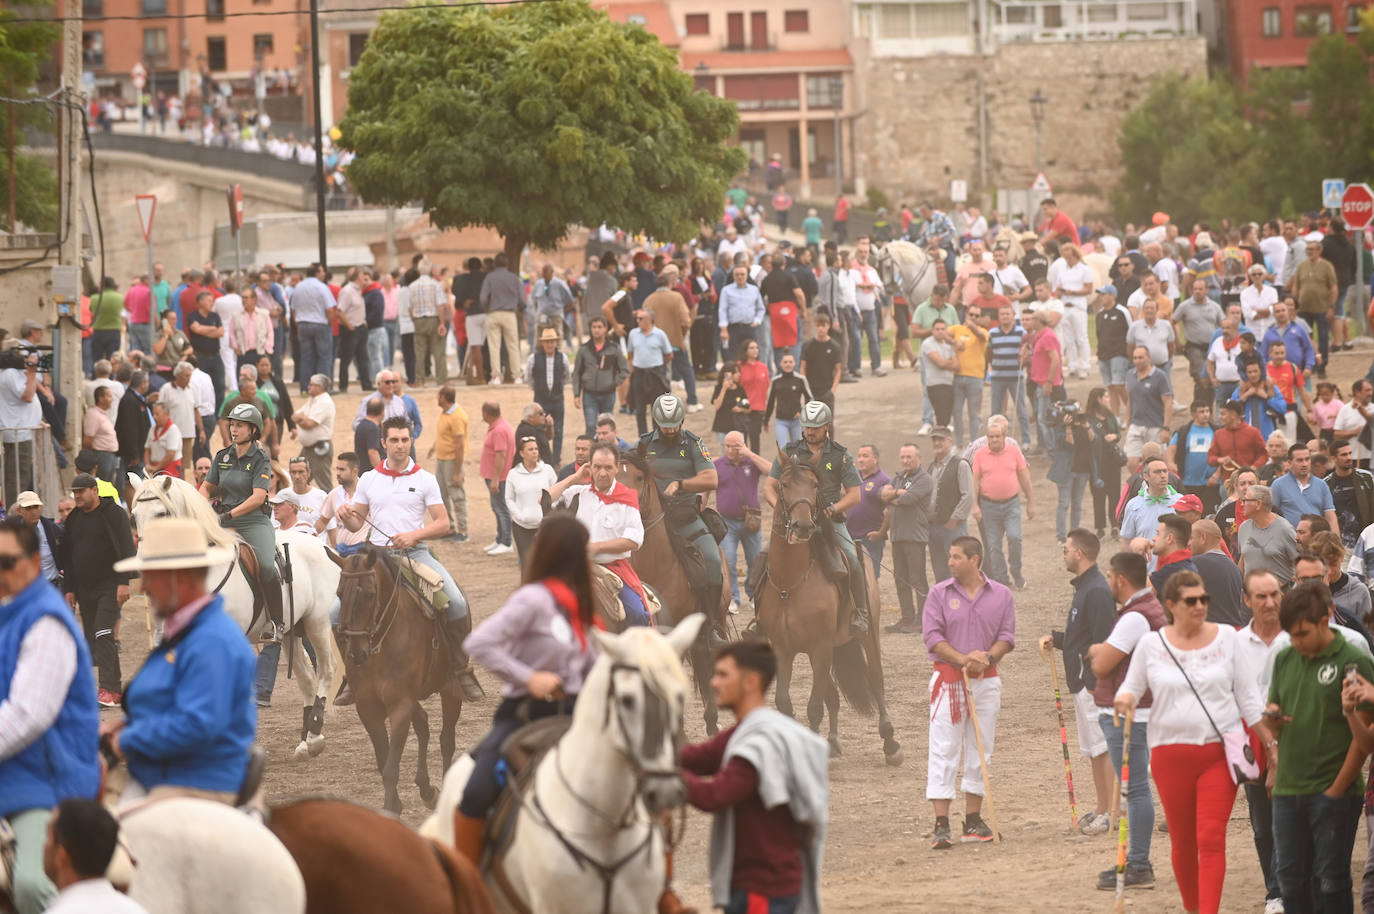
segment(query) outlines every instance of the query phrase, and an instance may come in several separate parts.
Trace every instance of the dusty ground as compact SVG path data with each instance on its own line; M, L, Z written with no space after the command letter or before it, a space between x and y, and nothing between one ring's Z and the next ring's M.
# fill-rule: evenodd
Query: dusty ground
M888 699L906 759L904 768L885 768L874 721L841 710L841 732L845 753L831 764L831 822L823 878L826 909L847 912L975 909L985 912L1111 911L1112 895L1094 890L1097 872L1115 864L1115 835L1087 838L1071 834L1049 668L1035 651L1035 638L1063 624L1072 593L1053 532L1054 486L1046 480L1047 462L1032 460L1036 517L1025 525L1025 590L1017 594L1018 645L1001 666L1005 690L991 781L1003 845L960 846L937 854L927 844L933 816L924 796L930 663L917 635L887 636L884 641ZM352 708L329 711L324 755L303 764L292 760L301 714L294 682L286 681L283 667L271 708L260 712L260 741L271 754L267 789L272 800L332 794L377 808L383 796L370 745ZM913 374L905 370L840 389L837 438L852 448L868 440L882 448L884 469L894 468L896 448L920 425ZM480 619L497 608L519 579L514 556L487 558L479 549L493 537L494 521L473 463L467 479L472 542L439 545L438 555L455 573ZM1242 794L1232 815L1223 912L1260 911L1264 893ZM687 901L708 908L706 848L709 819L692 811L677 863L678 881ZM1127 909L1161 914L1182 910L1171 874L1168 835L1155 833L1152 854L1158 887L1128 894ZM480 401L495 398L515 425L526 392L508 387L459 388L459 401L473 420L470 454L481 444ZM147 647L142 604L138 598L126 605L123 649L126 674L136 669ZM413 785L414 736L402 764L404 820L414 826L427 814ZM494 701L466 707L457 729L460 749L483 735ZM1078 753L1070 708L1070 738L1080 811L1092 806L1091 770ZM1344 389L1367 369L1366 349L1335 357L1332 375ZM433 441L434 387L410 391L421 403L427 428L420 441L422 452ZM810 687L809 669L802 661L793 688L799 710ZM883 572L884 624L896 617L890 572ZM689 426L713 443L709 409L689 418ZM688 739L705 736L697 702L689 707ZM570 407L564 459L582 422ZM351 448L351 434L342 420L335 438L336 452ZM1367 845L1362 829L1352 866L1358 881ZM339 416L353 416L358 394L339 396ZM1069 384L1071 394L1083 400L1096 376ZM1191 393L1184 369L1173 373L1176 391ZM436 785L441 776L435 743L430 763ZM633 441L633 418L626 417L621 436ZM497 682L482 672L489 695L497 694ZM437 727L436 700L426 703ZM929 459L929 440L920 440L924 456ZM765 456L775 452L771 440L765 440ZM963 805L956 800L954 826ZM295 453L290 441L282 456Z

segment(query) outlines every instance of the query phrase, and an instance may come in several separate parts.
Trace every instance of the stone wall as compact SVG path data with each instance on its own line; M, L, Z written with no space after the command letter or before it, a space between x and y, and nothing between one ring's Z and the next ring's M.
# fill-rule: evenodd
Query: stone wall
M1120 157L1115 134L1126 113L1145 98L1154 77L1173 71L1195 76L1206 74L1206 49L1203 37L1007 45L985 58L949 55L920 58L868 58L865 68L863 116L858 119L860 161L868 186L885 190L893 199L929 196L946 202L951 178L969 181L970 203L991 200L997 189L1026 189L1035 174L1035 128L1028 99L1039 89L1048 100L1043 131L1043 164L1056 196L1074 216L1108 211L1107 193L1120 181ZM987 109L987 185L979 186L979 68L984 74Z

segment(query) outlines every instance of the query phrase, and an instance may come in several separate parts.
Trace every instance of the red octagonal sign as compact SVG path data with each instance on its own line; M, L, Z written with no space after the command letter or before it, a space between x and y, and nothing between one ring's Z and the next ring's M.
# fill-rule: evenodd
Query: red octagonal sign
M1348 229L1364 229L1369 227L1374 218L1374 193L1368 184L1358 183L1347 187L1342 198L1342 214Z

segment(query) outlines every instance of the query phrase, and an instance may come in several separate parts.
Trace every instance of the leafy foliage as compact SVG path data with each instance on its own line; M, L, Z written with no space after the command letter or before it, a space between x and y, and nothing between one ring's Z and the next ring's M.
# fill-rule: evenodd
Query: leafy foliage
M9 130L9 118L12 110L17 143L21 142L22 130L29 125L49 130L54 122L51 110L35 105L0 105L0 220L7 219L9 198L7 178L12 154L16 188L16 216L19 221L39 230L50 231L55 227L57 214L57 186L52 169L40 160L17 153L3 144ZM60 30L52 23L15 23L15 18L30 18L50 5L48 0L33 2L15 0L0 8L0 94L18 98L27 97L38 76L39 65L50 55L54 43L60 35Z
M1363 181L1374 171L1374 91L1368 75L1374 63L1374 16L1370 10L1363 19L1358 43L1339 35L1323 36L1310 46L1307 67L1255 71L1245 94L1225 80L1187 80L1171 74L1156 81L1144 103L1125 118L1118 139L1124 166L1123 184L1113 195L1114 207L1125 220L1158 210L1166 211L1181 225L1228 216L1239 220L1263 220L1279 213L1318 208L1320 181L1330 176Z
M527 243L549 248L566 235L569 225L609 223L665 239L692 233L698 216L714 216L730 177L744 166L744 152L724 144L737 128L738 116L730 103L696 91L672 52L641 27L616 24L581 0L495 7L416 6L383 15L349 81L349 110L341 123L342 143L358 153L348 176L366 201L399 205L418 200L438 227L488 226L504 234L511 255Z

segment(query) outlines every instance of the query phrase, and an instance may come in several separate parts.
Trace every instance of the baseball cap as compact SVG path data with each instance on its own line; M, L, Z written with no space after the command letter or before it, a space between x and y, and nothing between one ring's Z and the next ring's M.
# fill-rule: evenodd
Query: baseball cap
M1182 496L1174 503L1173 507L1176 512L1181 511L1194 511L1201 512L1205 510L1203 504L1198 496L1191 494L1187 494Z
M42 507L43 503L40 497L34 491L22 491L16 498L11 507L16 508Z
M97 481L95 477L88 473L83 472L76 475L73 479L70 488L74 491L82 489L97 487Z
M74 459L74 464L77 470L83 473L88 474L97 468L98 460L94 452L89 449L83 449L78 453Z
M280 490L269 499L270 503L274 505L284 503L293 505L299 508L301 504L299 497L292 489L288 487Z
M1096 292L1100 294L1108 294L1115 297L1117 294L1117 290L1114 284L1109 283L1096 289Z
M931 430L930 435L932 438L941 437L946 439L953 440L953 434L952 429L946 426L936 426Z

